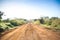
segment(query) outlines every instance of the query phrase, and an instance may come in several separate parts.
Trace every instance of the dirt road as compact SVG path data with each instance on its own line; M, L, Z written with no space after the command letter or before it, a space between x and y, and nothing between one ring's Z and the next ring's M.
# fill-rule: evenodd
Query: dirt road
M29 24L21 25L23 26L19 27L15 30L9 33L4 35L5 36L2 36L0 40L60 40L60 36L54 32L52 31L39 26L40 25L35 25L31 23L27 23Z

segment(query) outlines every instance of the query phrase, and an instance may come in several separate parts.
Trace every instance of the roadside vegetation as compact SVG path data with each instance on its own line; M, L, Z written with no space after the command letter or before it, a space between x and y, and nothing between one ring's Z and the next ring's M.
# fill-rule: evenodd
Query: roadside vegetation
M35 22L32 23L42 25L47 28L50 29L56 30L60 30L60 18L56 17L50 17L52 18L46 17L41 17L40 19L36 19L32 20Z
M20 19L22 18L18 19L20 18L10 19L8 18L3 20L2 16L5 15L3 14L5 13L0 11L0 34L5 31L8 30L18 28L16 27L24 24L25 24L29 22L28 20L24 19ZM56 17L50 17L52 18L46 17L42 17L38 19L33 19L29 21L32 21L32 23L39 25L43 25L43 27L50 29L56 30L60 30L60 18Z
M10 19L8 18L3 20L2 15L3 17L4 13L0 11L0 34L5 31L8 30L16 28L16 27L24 24L28 22L27 21L26 19L20 19L22 18L18 19L20 18Z

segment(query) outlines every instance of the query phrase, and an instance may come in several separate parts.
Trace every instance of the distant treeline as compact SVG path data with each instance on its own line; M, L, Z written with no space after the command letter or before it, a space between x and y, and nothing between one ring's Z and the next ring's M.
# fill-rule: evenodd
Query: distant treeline
M34 19L35 23L37 23L38 25L38 23L48 26L50 26L50 28L60 29L60 18L56 17L50 17L52 18L46 17L42 17L39 19Z

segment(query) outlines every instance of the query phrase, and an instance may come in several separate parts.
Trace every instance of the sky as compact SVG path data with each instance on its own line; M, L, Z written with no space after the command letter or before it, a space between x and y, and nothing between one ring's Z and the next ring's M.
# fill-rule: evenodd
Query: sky
M43 16L56 17L60 17L60 0L0 0L0 11L4 12L4 15L7 15L2 17L5 19L10 18L18 18L31 19L37 19Z

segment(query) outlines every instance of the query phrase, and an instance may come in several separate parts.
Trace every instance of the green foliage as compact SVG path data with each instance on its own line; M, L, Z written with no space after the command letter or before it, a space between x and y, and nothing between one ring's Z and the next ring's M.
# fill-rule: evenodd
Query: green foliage
M18 21L12 20L11 19L10 23L15 26L16 26L20 25L16 22Z
M0 33L4 32L4 29L2 28L0 28Z
M51 25L52 27L56 28L60 28L60 19L57 19L53 21Z
M51 17L50 20L54 20L59 18L58 17Z
M11 28L15 27L10 23L7 23L5 24Z
M14 19L12 20L7 20L9 21L5 20L2 20L2 22L0 22L0 32L4 32L6 30L12 29L16 27L14 26L18 26L26 23L26 20L22 19Z
M33 23L36 24L40 24L40 21L38 20L34 20Z
M14 28L15 28L15 26L21 25L26 23L28 21L25 19L16 19L10 20L9 18L4 20L2 20L3 12L0 11L0 33L6 30L8 30Z
M5 22L7 23L10 22L10 19L8 18L2 21Z
M4 23L0 23L0 28L6 29L4 28L9 27Z
M18 20L20 19L17 20L16 18L15 20L11 20L10 23L15 26L21 25L27 23L23 20Z
M60 18L56 17L52 17L49 19L42 19L44 20L44 24L50 26L50 28L60 29Z
M0 23L2 20L3 12L0 11Z
M0 19L2 19L3 12L0 11Z
M44 24L44 19L42 17L40 20L41 25L42 24Z

